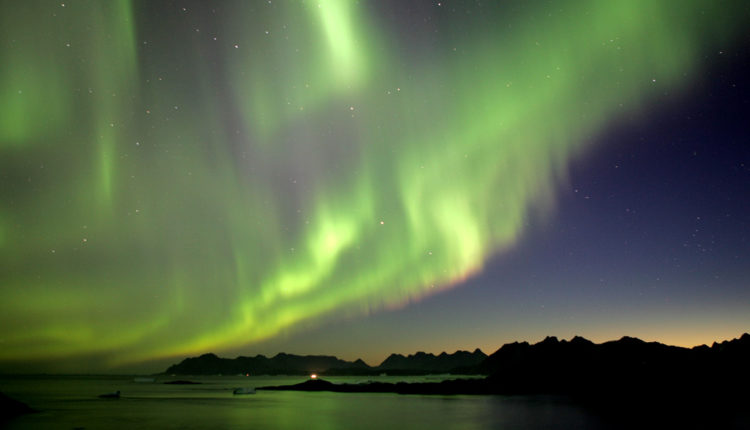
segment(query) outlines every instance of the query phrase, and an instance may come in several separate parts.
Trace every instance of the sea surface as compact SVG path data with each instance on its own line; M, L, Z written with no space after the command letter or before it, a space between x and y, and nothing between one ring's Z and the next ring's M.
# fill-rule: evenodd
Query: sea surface
M308 378L297 376L269 376L157 377L155 382L137 382L133 376L0 376L0 391L31 406L40 412L17 417L4 425L10 429L326 429L597 429L610 427L597 416L575 404L560 398L532 396L405 395L382 393L348 393L259 391L255 394L233 395L233 388L292 384L302 382ZM388 382L440 381L451 375L413 377L325 377L329 381L339 383L355 383L370 380ZM168 385L163 382L185 378L202 384L196 385ZM100 399L98 395L120 390L120 399Z

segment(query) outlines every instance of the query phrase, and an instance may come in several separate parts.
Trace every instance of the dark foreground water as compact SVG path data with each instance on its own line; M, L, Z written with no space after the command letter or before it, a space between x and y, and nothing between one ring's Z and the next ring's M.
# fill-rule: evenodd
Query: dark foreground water
M5 424L9 429L225 429L462 429L593 429L608 428L613 424L602 420L595 414L575 404L551 397L499 396L436 396L359 393L355 394L263 391L250 395L233 395L232 388L301 383L304 377L198 377L189 379L203 383L199 385L164 385L164 381L184 378L158 378L155 383L136 382L133 377L91 376L30 376L26 377L0 377L0 391L26 403L41 412L19 417ZM335 382L359 382L363 377L331 377L325 379ZM99 399L98 394L121 390L121 399ZM395 382L405 378L376 377L367 379ZM406 378L412 381L440 380L436 377Z

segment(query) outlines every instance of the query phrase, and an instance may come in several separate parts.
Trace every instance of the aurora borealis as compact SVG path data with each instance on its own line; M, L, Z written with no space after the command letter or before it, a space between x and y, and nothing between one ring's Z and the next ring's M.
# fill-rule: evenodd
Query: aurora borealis
M370 332L362 326L386 317L393 308L406 322L427 297L475 293L477 278L488 282L516 251L535 259L545 252L529 252L528 241L559 225L571 168L608 144L607 130L639 123L700 87L708 56L739 50L748 13L741 1L648 1L457 2L251 1L126 1L2 2L0 24L0 363L82 361L103 370L213 351L245 351L297 335L334 332L339 344L362 342L349 339L343 322L353 321L352 338ZM499 313L515 314L501 296L523 288L508 281L492 283L499 296L483 292L476 303L495 303ZM730 276L731 303L748 314L748 297ZM722 324L739 334L750 322L728 310ZM527 333L512 328L531 324L521 317L492 327L492 332ZM590 305L591 299L557 289L546 297ZM705 302L713 285L684 292L692 303ZM448 323L472 318L469 304L464 313L448 311L441 318ZM467 348L495 344L495 339L467 335ZM445 332L434 341L449 348L460 333ZM614 289L636 288L638 273ZM749 214L734 212L732 221L741 225ZM592 317L577 327L582 331L599 321ZM649 310L636 305L634 321ZM570 259L565 265L584 267L587 263ZM414 315L415 334L422 320Z

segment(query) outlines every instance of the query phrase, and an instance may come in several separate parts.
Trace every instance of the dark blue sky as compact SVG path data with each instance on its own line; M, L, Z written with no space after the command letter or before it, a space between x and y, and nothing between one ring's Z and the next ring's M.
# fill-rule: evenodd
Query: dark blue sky
M262 351L295 349L300 352L338 350L352 358L376 342L383 351L409 352L480 348L490 353L507 341L541 339L548 334L567 338L577 334L603 342L626 335L687 346L735 337L750 328L750 228L750 134L747 121L750 117L749 42L731 51L710 53L689 89L677 94L663 94L659 103L607 130L591 142L592 150L577 158L570 166L567 179L562 179L553 216L531 221L520 244L492 258L480 274L456 288L432 296L403 308L349 321L327 325L318 330L281 337L258 347ZM335 339L355 339L344 347Z

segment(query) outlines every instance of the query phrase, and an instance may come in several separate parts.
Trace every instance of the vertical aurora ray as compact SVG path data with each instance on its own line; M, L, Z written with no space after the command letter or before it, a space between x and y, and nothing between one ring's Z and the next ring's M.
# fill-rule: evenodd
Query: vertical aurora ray
M3 5L2 42L0 79L1 248L0 361L95 356L112 365L226 348L257 341L331 315L359 315L405 303L454 284L481 270L486 259L518 241L530 216L549 214L567 163L607 126L643 111L646 104L685 85L699 57L714 41L728 39L739 26L721 6L693 0L674 11L666 1L563 2L554 12L538 6L511 12L497 4L476 15L435 14L438 31L412 41L396 35L385 15L348 1L329 1L279 4L239 2L210 15L211 7L160 10L166 27L155 29L141 23L155 7L131 2L39 2L27 7ZM200 21L190 13L212 16Z

